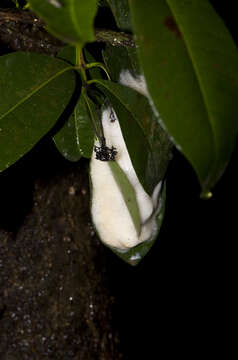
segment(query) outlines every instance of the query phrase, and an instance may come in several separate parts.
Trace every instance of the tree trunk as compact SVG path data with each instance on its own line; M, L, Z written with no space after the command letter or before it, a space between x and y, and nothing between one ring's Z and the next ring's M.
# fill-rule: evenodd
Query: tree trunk
M89 211L88 164L85 160L72 165L63 160L48 144L46 150L41 149L38 160L35 156L39 147L24 159L0 176L1 199L0 208L0 318L0 360L51 359L77 359L81 360L106 359L120 359L117 333L113 330L111 308L113 299L108 290L105 279L105 249L97 239L91 225ZM47 161L42 161L43 152L48 157ZM42 163L38 164L41 158Z

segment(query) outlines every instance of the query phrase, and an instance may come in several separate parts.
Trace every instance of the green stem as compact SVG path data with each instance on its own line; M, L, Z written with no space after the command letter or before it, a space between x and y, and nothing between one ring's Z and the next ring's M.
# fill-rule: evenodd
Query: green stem
M93 80L88 80L87 83L89 85L96 83L97 83L99 82L95 79L91 79Z
M107 76L108 80L111 80L110 76L105 67L102 63L98 62L92 62L94 63L86 64L86 69L89 69L94 67L98 67L102 69L105 73Z
M89 115L95 134L99 141L101 143L104 138L103 130L101 122L101 120L97 121L94 116L94 114L92 110L92 105L90 104L90 100L86 94L85 89L83 89L82 92L83 97L86 103L89 113L90 117ZM93 102L92 104L94 104Z
M83 55L82 48L80 46L76 46L76 66L80 71L82 78L84 82L87 82L87 77L85 69L86 67Z

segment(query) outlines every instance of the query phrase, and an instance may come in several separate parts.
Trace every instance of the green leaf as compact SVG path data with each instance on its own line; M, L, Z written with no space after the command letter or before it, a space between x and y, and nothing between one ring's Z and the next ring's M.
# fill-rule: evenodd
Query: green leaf
M69 118L64 124L62 128L57 132L53 139L57 148L64 157L68 160L74 162L78 161L81 157L81 152L78 145L75 119L75 109L79 106L77 105L76 105L72 115Z
M127 47L116 47L108 43L102 53L105 64L112 80L116 82L119 81L120 73L123 70L128 69L133 76L135 77L141 74L137 57L136 49ZM120 59L120 61L117 60Z
M129 181L127 177L120 167L117 162L113 161L108 162L114 178L121 192L126 205L129 212L134 225L138 235L140 234L141 227L141 223L139 210L136 198L134 189Z
M85 102L87 106L87 110L89 115L90 122L91 122L94 133L98 138L98 139L102 139L103 137L103 132L101 122L101 111L100 107L93 102L88 95L84 92L83 95Z
M110 101L113 108L117 115L133 166L142 185L150 195L158 181L162 179L169 160L170 144L167 135L158 124L149 104L147 98L131 88L105 80L94 80L98 88L103 91ZM161 161L158 159L161 155Z
M123 31L130 31L131 33L132 28L131 24L131 20L129 8L128 0L108 0L108 2L115 18L118 28L122 30Z
M32 10L46 22L48 31L65 42L70 43L77 44L82 47L86 42L94 41L94 34L93 23L97 8L97 0L40 0L29 0L29 3Z
M54 137L54 141L58 149L62 154L66 158L71 161L78 161L82 156L86 158L91 158L93 149L95 135L91 120L89 111L83 95L81 94L79 99L70 117L63 126L60 130Z
M122 85L114 83L110 81L102 80L94 80L97 86L105 95L109 99L110 103L115 111L119 120L122 131L133 166L140 181L142 186L146 188L145 179L146 167L148 160L148 152L147 150L149 145L146 136L145 136L135 118L134 105L138 103L138 99L144 100L144 97L142 95L131 89Z
M4 170L30 150L53 126L66 109L66 107L70 100L75 88L75 79L73 71L68 71L73 67L59 60L48 56L30 53L22 53L18 52L0 57L0 91L1 95L0 100L0 171Z
M90 116L90 113L88 109L87 104L83 95L81 95L80 99L74 111L75 114L76 124L77 143L79 148L79 150L82 156L87 158L91 158L94 144L94 139L95 135L94 130Z
M204 193L208 192L211 187L219 180L228 162L235 145L238 131L238 109L237 105L238 91L238 52L230 35L223 23L207 0L202 0L161 0L137 1L129 0L134 28L138 45L139 58L145 75L155 112L159 112L163 123L180 151L184 154L194 167L199 178Z
M139 264L139 263L145 256L151 248L158 237L163 221L165 211L166 195L166 183L164 183L161 194L159 198L159 204L160 208L158 214L156 215L157 225L157 230L154 234L151 240L145 241L134 247L125 252L122 252L115 249L111 249L114 253L127 263L134 266Z
M75 161L79 160L81 156L88 158L92 157L91 156L94 142L94 132L87 105L85 101L84 97L81 93L71 115L62 128L58 132L54 137L54 141L58 149L62 154L66 158L71 161ZM66 46L58 53L57 57L64 60L73 65L77 64L76 63L76 48L73 46ZM91 59L93 59L91 55L87 51L87 56Z
M145 174L144 175L147 189L151 192L158 182L158 181L163 179L165 175L169 161L172 157L171 152L172 144L166 131L162 128L153 112L148 107L148 101L144 99L143 101L146 102L146 112L149 117L146 122L148 126L146 134L150 144L150 150L148 156L148 161ZM121 72L127 70L128 70L133 77L137 79L141 74L141 70L140 70L137 56L136 49L123 47L114 47L108 44L103 52L103 57L109 73L113 81L119 81ZM138 122L143 125L143 112L137 111L135 110L137 118L141 118ZM134 104L134 109L140 108L140 104ZM120 57L120 62L116 61Z

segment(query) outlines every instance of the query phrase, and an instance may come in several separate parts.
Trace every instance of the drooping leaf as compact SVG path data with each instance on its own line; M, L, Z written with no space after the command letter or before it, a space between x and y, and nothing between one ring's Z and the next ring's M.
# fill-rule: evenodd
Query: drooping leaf
M161 128L156 130L157 126L157 121L154 116L150 106L146 97L134 90L126 86L109 81L103 80L96 80L97 87L100 88L109 99L111 104L117 115L133 166L142 185L149 194L151 194L156 184L163 178L165 169L167 168L169 153L169 146L163 154L161 164L158 160L160 156L160 140L163 141L165 146L170 145L167 135ZM164 148L161 142L161 150ZM159 167L163 162L164 160L164 165ZM162 136L158 135L160 131Z
M89 111L83 95L81 95L79 102L78 102L74 111L75 112L76 126L77 141L79 149L80 152L82 156L87 158L91 158L92 152L93 151L94 139L95 135L93 126Z
M133 107L133 102L137 104L138 98L142 98L144 97L131 89L119 84L114 83L110 81L102 80L97 80L97 86L106 96L110 101L110 103L116 113L119 120L122 131L133 166L140 181L144 187L146 186L145 181L146 165L148 161L148 152L147 150L149 145L145 135L141 130L139 125L135 119L135 115L133 110L129 107ZM124 99L121 100L120 93L124 93Z
M145 241L134 247L125 252L117 251L116 249L112 249L112 251L127 263L134 266L139 264L139 263L145 256L151 248L158 237L163 221L165 211L166 195L166 183L164 183L163 187L162 192L159 198L159 206L160 208L158 214L156 215L157 229L153 236L150 240L146 241Z
M129 7L128 0L107 0L109 4L114 16L118 27L123 31L130 31L132 30L130 13L129 11Z
M163 179L170 159L171 159L171 152L172 144L166 131L160 125L153 111L148 108L148 101L146 107L146 112L148 116L148 120L145 122L149 125L146 133L150 143L150 148L145 176L145 181L148 189L152 190L159 180ZM137 81L141 79L141 72L137 56L136 49L123 47L114 47L108 44L103 52L103 57L109 73L113 81L117 81L121 80L120 77L123 72L128 71ZM136 110L139 105L134 104L134 110L139 119L141 115L140 123L143 124L143 119L144 113ZM120 58L120 63L116 60Z
M77 142L77 134L76 129L75 118L74 114L75 110L74 109L73 113L64 124L62 128L57 132L53 139L57 148L64 157L68 160L74 162L78 161L81 157L82 156ZM76 105L75 109L78 106Z
M123 198L128 210L136 230L138 235L140 234L141 226L140 214L136 198L134 189L129 181L127 177L120 167L116 161L109 161L109 165L112 172L114 178L122 194Z
M107 44L105 48L102 53L103 54L103 58L108 70L112 80L116 82L119 81L121 70L129 70L131 74L135 77L141 74L139 67L139 63L137 57L136 49L127 47L117 47ZM120 61L117 60L120 59Z
M54 137L54 141L58 149L68 160L73 161L77 161L81 156L89 158L91 157L93 146L95 136L88 110L84 97L81 92L78 96L78 100L69 119L67 119L64 125L57 133ZM58 53L57 57L64 60L73 65L77 64L76 63L76 48L73 46L66 46ZM92 59L91 55L87 52L88 58ZM80 81L78 78L78 82Z
M238 108L236 104L238 96L238 51L231 37L222 21L207 0L189 0L183 1L177 0L137 1L129 0L134 28L138 45L139 56L146 79L154 110L160 114L162 121L178 148L192 164L198 176L204 193L208 192L211 187L218 181L228 162L235 145L238 131Z
M62 154L66 158L71 161L78 161L82 156L86 158L91 158L94 143L94 139L95 135L89 111L83 95L81 93L80 97L71 115L64 125L60 130L54 137L54 141L58 149Z
M104 136L103 133L101 121L101 111L100 106L93 102L90 97L85 93L87 92L83 92L83 97L86 104L87 109L88 113L88 117L89 117L92 128L94 132L94 138L96 134L96 136L99 140L100 141L103 137Z
M86 43L94 40L93 22L97 9L97 0L40 0L29 0L29 3L32 10L46 22L48 31L65 42L81 45L81 48Z
M75 115L75 110L78 104L76 104L71 115L66 119L64 123L53 138L55 144L58 149L65 158L70 161L78 161L81 157L81 153L79 149L77 138L76 126ZM58 53L57 57L62 60L66 61L72 65L76 65L76 51L74 46L66 46ZM79 88L77 96L79 98L80 94L80 90ZM79 81L79 77L77 80Z
M51 129L61 115L68 116L66 107L71 98L75 88L75 77L73 71L69 71L72 67L68 64L60 60L48 56L30 53L22 53L18 52L0 57L0 160L0 171L4 170L25 154Z

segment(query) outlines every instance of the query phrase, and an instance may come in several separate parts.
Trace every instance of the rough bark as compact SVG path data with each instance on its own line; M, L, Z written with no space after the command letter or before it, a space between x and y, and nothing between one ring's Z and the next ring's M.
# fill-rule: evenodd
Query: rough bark
M20 186L14 191L16 204L12 197L4 196L3 192L10 192L15 176L22 176L18 173L0 177L2 203L0 213L7 212L1 217L2 227L0 231L0 360L53 359L73 359L77 360L108 359L121 359L118 347L118 336L111 323L112 318L111 307L113 300L106 285L104 248L96 238L90 222L87 163L81 160L76 166L63 164L62 169L48 175L44 174L24 189ZM29 176L29 170L18 168L18 171L26 171L26 175L21 177L20 184ZM23 192L23 198L19 199L18 192ZM31 201L32 185L34 186L32 203ZM11 211L11 206L19 209ZM22 205L16 203L22 200ZM29 203L33 204L29 210Z

